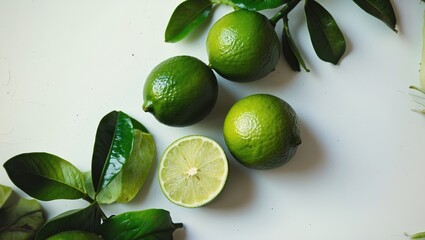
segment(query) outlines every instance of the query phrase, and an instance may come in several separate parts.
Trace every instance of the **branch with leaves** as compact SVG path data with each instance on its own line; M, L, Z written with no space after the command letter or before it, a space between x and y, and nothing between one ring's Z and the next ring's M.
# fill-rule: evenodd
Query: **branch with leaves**
M125 203L133 199L144 184L152 165L155 156L156 146L152 136L143 125L123 112L113 111L102 118L97 129L92 160L91 172L83 173L68 161L53 154L42 152L23 153L13 157L5 162L4 166L8 175L14 184L30 196L38 200L47 201L62 199L82 199L88 201L88 207L67 211L47 221L37 232L35 236L35 240L42 239L115 239L132 240L144 238L155 239L173 239L172 235L175 230L182 227L182 223L173 223L168 211L161 209L150 209L139 211L128 212L109 217L102 211L101 204L108 204L116 202Z
M291 35L288 16L290 12L304 2L304 12L311 42L318 57L322 60L337 65L346 51L346 41L341 31L331 13L324 8L318 1L312 0L204 0L186 0L177 6L172 15L165 30L165 42L177 42L183 39L193 31L212 15L212 10L214 5L227 5L231 7L235 10L240 9L245 9L253 11L260 11L268 9L276 9L276 14L269 19L272 25L277 26L278 21L283 20L283 28L281 42L283 55L293 71L300 71L300 66L309 71L295 41ZM366 12L380 20L384 23L391 29L396 32L396 17L390 0L353 0L354 3Z

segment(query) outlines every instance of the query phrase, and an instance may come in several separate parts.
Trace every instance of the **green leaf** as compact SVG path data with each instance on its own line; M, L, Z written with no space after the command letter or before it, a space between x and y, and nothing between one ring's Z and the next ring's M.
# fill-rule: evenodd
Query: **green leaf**
M134 132L134 136L133 149L128 160L122 169L122 170L112 182L97 195L96 199L98 203L107 204L115 202L119 202L123 203L131 201L136 195L144 183L151 169L152 163L154 159L156 151L156 148L154 140L151 134L145 133L135 129Z
M26 153L18 155L8 160L4 165L8 175L14 184L29 195L40 200L47 201L57 199L75 199L84 198L86 194L83 175L77 168L67 161L57 156L47 153Z
M186 0L177 6L172 15L170 19L166 28L165 35L165 42L178 42L184 38L197 27L205 21L208 17L211 11L212 7L212 3L208 0Z
M95 192L99 192L107 186L118 175L129 156L133 145L133 127L131 118L129 116L122 112L113 111L103 117L99 124L97 131L96 136L92 160L92 178Z
M411 238L409 239L421 240L425 240L425 232L419 232L421 233L417 233L409 236Z
M61 232L78 230L82 231L91 232L97 232L100 225L101 219L101 215L100 210L98 205L94 203L83 209L72 210L61 214L55 217L50 220L40 228L36 235L35 240L43 240L49 237Z
M15 239L20 240L29 239L33 239L36 232L43 224L45 220L42 211L40 204L35 200L30 200L22 198L18 198L20 199L14 204L10 206L0 209L0 239Z
M396 25L396 17L390 0L353 0L356 4L366 12L382 21L383 22L394 31L396 31L395 27Z
M92 179L91 172L89 171L83 173L85 182L85 186L87 193L87 194L91 199L95 199L96 195L95 197L96 194L94 190Z
M76 239L81 240L100 240L104 239L100 236L93 233L81 231L65 231L67 232L62 232L54 235L48 238L47 240L72 240Z
M172 234L177 229L184 226L180 223L173 223L168 211L161 209L148 209L148 210L129 212L111 217L105 220L100 227L99 232L106 240L112 239L117 240L126 240L147 239L151 240L173 239Z
M308 72L310 71L306 66L304 61L296 45L291 36L289 28L287 19L286 18L283 22L282 41L282 46L283 54L289 65L293 71L300 71L300 65Z
M266 9L271 9L276 8L282 5L290 2L290 0L231 0L237 7L250 10L257 11L263 10Z
M324 61L332 63L337 64L344 53L346 48L346 43L343 35L336 23L334 19L327 10L314 0L305 0L305 11L307 23L308 28L311 40L315 51L318 57Z
M12 192L12 188L0 184L0 210L3 207L9 198Z

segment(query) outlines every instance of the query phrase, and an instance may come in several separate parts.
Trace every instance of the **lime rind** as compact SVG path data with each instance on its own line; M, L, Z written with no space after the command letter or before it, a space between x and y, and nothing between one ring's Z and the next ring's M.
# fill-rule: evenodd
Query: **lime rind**
M213 200L220 194L224 187L228 176L228 160L222 148L218 143L211 139L203 136L195 135L191 135L179 139L172 143L165 151L161 158L160 162L158 178L160 185L162 191L168 200L177 205L190 208L200 207L209 203Z

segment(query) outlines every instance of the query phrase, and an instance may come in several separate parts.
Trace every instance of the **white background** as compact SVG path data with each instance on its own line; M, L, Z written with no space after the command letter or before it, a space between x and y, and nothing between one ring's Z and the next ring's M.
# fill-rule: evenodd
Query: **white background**
M174 139L191 134L201 134L217 140L227 152L222 135L222 124L227 111L236 100L253 93L269 93L281 97L293 106L300 118L303 142L292 161L278 169L267 171L250 170L242 166L229 156L230 172L227 187L211 205L196 209L188 209L176 206L165 199L156 180L156 165L140 194L130 204L118 204L105 207L107 214L117 214L127 211L151 208L163 208L169 210L175 222L184 222L185 229L174 232L176 240L261 239L327 240L332 239L356 240L361 239L406 239L405 233L425 231L425 117L411 110L413 106L409 85L418 84L422 35L424 5L418 0L392 0L398 20L398 33L391 31L386 25L365 13L351 1L330 0L318 1L332 13L347 40L347 52L338 66L323 62L316 57L309 40L301 4L289 15L292 32L312 72L293 73L282 58L275 72L264 79L244 84L230 82L219 77L219 98L213 112L203 121L190 127L174 128L163 125L141 109L144 80L153 67L167 58L178 55L191 55L207 62L205 46L206 33L213 22L232 9L226 6L218 6L213 13L214 17L186 39L174 44L164 42L164 32L171 13L181 1L135 0L114 1L110 0L0 0L0 164L20 153L38 151L53 153L68 160L83 171L89 171L96 128L101 118L111 110L122 110L144 124L155 137L159 156ZM49 218L67 210L87 206L83 200L59 200L41 203ZM12 185L3 167L0 167L0 184ZM29 196L14 187L20 196ZM270 18L272 11L265 11Z

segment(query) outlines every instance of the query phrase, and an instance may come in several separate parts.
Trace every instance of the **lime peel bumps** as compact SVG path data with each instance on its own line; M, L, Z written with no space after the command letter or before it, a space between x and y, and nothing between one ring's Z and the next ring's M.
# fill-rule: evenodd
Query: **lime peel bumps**
M161 189L168 200L177 205L190 208L199 207L204 205L215 199L220 193L224 187L228 176L228 163L226 155L220 145L212 139L203 136L195 135L191 135L179 139L173 142L164 152L160 160L158 179L160 184Z
M247 82L257 80L264 77L274 70L278 62L280 55L280 42L275 30L269 21L265 16L258 12L240 9L232 12L224 16L215 23L211 28L207 37L206 44L210 67L223 77L229 80L239 82Z
M160 63L151 71L146 80L143 91L143 110L152 114L161 123L171 126L186 126L194 124L205 118L212 110L216 102L218 94L218 85L216 77L214 73L207 65L197 58L190 56L174 56Z
M232 156L242 164L250 168L257 169L270 169L280 167L291 159L295 154L298 146L301 142L299 125L297 116L293 108L283 100L275 96L268 94L255 94L246 97L240 100L232 106L227 115L224 122L223 134L227 146Z

